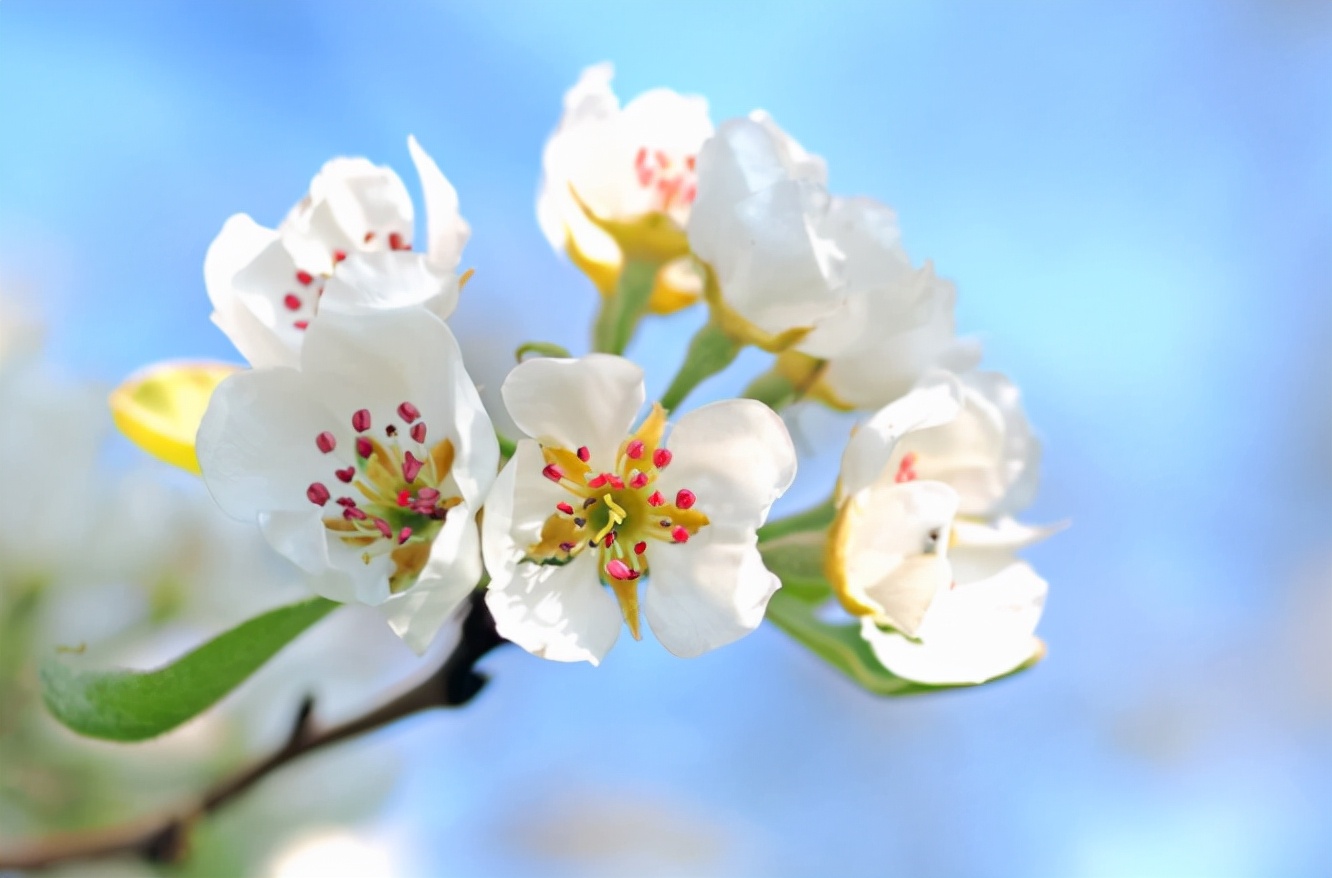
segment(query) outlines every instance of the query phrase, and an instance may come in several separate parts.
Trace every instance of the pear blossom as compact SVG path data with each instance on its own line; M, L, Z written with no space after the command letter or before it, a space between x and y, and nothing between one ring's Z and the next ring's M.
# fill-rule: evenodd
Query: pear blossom
M395 631L420 652L481 577L478 535L474 519L498 466L498 447L491 423L463 366L457 342L442 320L421 308L352 315L328 313L311 325L301 349L299 368L280 366L239 372L217 387L199 430L196 450L205 482L222 509L234 517L257 521L270 544L306 572L312 589L328 598L380 606Z
M845 286L837 308L819 320L810 333L795 346L796 352L819 359L817 393L844 408L879 408L905 394L929 370L939 368L960 373L975 366L981 353L975 340L956 338L954 316L956 290L953 284L936 276L931 263L915 269L903 247L894 211L871 198L833 198L823 227L844 257Z
M578 359L535 359L515 367L501 389L505 405L526 435L499 476L487 503L481 540L492 581L486 598L500 633L534 654L555 660L599 662L617 639L622 617L636 639L640 635L638 585L647 580L643 609L657 639L676 656L695 656L738 639L761 623L768 600L780 584L758 555L756 531L795 476L796 462L791 439L777 414L753 400L728 400L707 405L681 416L667 438L665 414L659 404L632 430L645 398L642 369L616 356L594 354Z
M826 188L826 168L822 160L809 154L763 112L721 123L715 136L704 145L698 160L698 192L687 229L692 252L711 268L720 301L715 303L767 336L806 332L840 304L843 294L843 256L827 227L831 200Z
M446 319L456 306L460 284L456 272L470 229L459 213L457 194L450 183L413 137L407 143L421 180L427 217L426 246L418 253L413 239L414 209L404 184L394 171L361 158L339 158L329 161L314 178L307 193L276 229L264 228L244 213L230 217L208 251L203 272L213 310L212 319L253 366L296 365L303 336L317 314L336 310L358 312L420 304Z
M587 68L564 98L564 114L543 152L543 174L537 201L537 216L542 229L554 250L568 255L609 295L625 259L619 242L603 225L631 228L658 223L681 234L688 221L697 188L696 160L700 147L713 133L706 100L659 87L640 94L622 108L611 86L613 66L607 62ZM687 259L676 258L661 268L654 308L662 312L689 304L698 293L698 278Z
M958 377L934 372L909 394L879 411L851 438L843 458L836 517L829 539L828 575L844 606L862 619L862 633L881 662L893 673L924 683L978 683L1008 672L1039 654L1042 647L1033 634L1048 586L1013 552L1048 535L1049 530L1018 524L1011 515L1031 500L1036 482L1040 448L1026 421L1016 389L1002 375L974 372Z

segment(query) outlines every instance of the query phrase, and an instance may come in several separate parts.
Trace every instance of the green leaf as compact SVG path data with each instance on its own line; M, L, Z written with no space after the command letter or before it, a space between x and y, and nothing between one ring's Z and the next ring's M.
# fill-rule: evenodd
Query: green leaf
M623 353L647 309L659 267L658 262L626 260L613 295L604 298L593 330L593 350L618 355Z
M318 598L266 612L222 634L169 665L152 671L80 669L70 659L54 658L44 664L41 671L43 696L49 710L60 722L76 732L90 737L121 741L143 741L169 731L210 707L281 650L286 644L338 606L337 602Z
M742 345L729 336L717 323L709 321L694 336L687 351L685 360L660 402L668 412L673 410L704 380L722 371L733 362L741 349Z
M816 531L806 531L791 534L778 539L760 543L759 547L765 566L783 581L783 592L794 593L807 602L822 602L832 597L832 591L824 575L825 533Z
M819 505L788 517L767 523L757 531L760 543L776 540L794 533L810 531L825 531L831 526L836 514L836 505L832 498Z

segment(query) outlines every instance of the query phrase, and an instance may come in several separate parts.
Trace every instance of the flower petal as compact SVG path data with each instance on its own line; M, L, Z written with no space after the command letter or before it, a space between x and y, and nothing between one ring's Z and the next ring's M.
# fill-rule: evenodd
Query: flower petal
M929 685L978 684L1010 672L1042 651L1041 643L1033 634L1043 609L1048 586L1026 563L1014 562L985 580L961 585L939 597L929 612L917 643L895 633L881 631L869 618L862 621L862 632L880 662L894 674Z
M247 215L237 214L229 218L206 252L204 268L206 289L214 308L211 318L246 360L255 366L295 365L297 357L292 327L277 328L275 296L280 298L283 286L294 279L295 266L278 233L260 226Z
M421 253L389 250L353 254L337 266L334 276L326 284L320 300L320 319L330 313L359 314L381 310L417 306L422 306L443 319L452 313L457 304L458 290L456 276L433 267L428 259Z
M473 510L464 504L451 510L443 528L432 545L430 558L415 584L406 591L390 598L379 606L391 627L413 651L420 655L427 650L442 626L466 599L480 580L482 571L479 534Z
M670 652L681 657L693 657L732 642L754 630L762 622L769 598L781 586L780 580L764 566L751 529L706 526L686 544L652 546L650 576L645 598L645 615L656 637Z
M597 460L613 459L620 444L629 432L645 400L642 368L626 359L604 354L591 354L577 359L535 358L517 365L505 380L501 393L510 415L522 431L545 444L571 449L587 445Z
M425 250L431 263L441 272L453 273L461 261L462 252L470 236L470 225L461 217L457 192L435 162L420 145L414 136L408 136L408 147L422 185L424 207L427 215L427 246Z
M891 478L894 473L888 472L894 451L900 440L909 433L947 423L956 417L961 409L962 388L957 379L948 373L936 372L923 379L913 391L877 412L851 436L842 459L839 492L840 496L849 496L870 486L886 474Z
M657 484L670 497L684 487L696 493L698 508L706 513L714 525L752 532L764 522L773 502L786 491L794 480L797 464L794 446L783 420L767 406L754 400L740 399L711 403L684 414L672 429L666 442L674 457L670 466L662 471Z

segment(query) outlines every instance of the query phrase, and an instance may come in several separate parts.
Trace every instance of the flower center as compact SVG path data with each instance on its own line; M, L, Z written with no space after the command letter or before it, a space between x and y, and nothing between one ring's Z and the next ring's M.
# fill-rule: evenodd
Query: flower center
M384 440L371 435L372 421L369 409L358 409L350 419L356 433L351 456L339 450L335 436L327 431L319 433L314 440L318 450L344 466L333 469L334 487L345 484L347 493L333 500L340 511L323 519L324 525L350 547L362 549L362 559L366 564L387 553L395 564L389 587L396 594L413 585L428 558L431 544L443 525L449 510L462 502L459 496L444 497L443 489L453 463L455 449L449 438L428 445L428 427L414 404L404 401L396 410L397 417L384 427ZM329 508L333 495L325 482L314 482L307 488L306 497L317 506Z
M697 176L695 169L696 157L691 154L674 158L663 150L641 146L637 152L634 163L635 176L640 187L651 191L655 210L665 213L676 207L686 207L695 200Z
M294 276L297 286L283 295L282 304L291 320L293 328L302 331L308 328L310 320L317 314L319 301L330 274L323 273L315 274L302 269L296 271ZM412 250L412 245L396 230L382 237L390 250ZM372 230L364 232L363 241L365 249L372 249L380 234ZM332 250L331 257L335 266L347 258L347 252L341 248Z
M710 522L706 514L694 508L698 497L685 487L669 498L654 486L659 475L672 461L672 453L661 444L666 414L658 404L637 432L622 443L614 461L593 461L588 447L571 450L544 446L542 475L564 488L570 496L556 504L555 511L543 524L540 541L529 549L525 560L532 563L562 565L585 552L596 552L601 579L613 588L634 638L639 638L637 581L648 572L648 546L653 543L684 543Z

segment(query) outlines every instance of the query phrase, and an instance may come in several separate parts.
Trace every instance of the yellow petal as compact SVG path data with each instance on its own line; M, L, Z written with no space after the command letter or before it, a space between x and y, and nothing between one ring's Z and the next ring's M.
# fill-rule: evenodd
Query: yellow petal
M109 400L115 424L130 440L156 458L196 474L200 472L194 448L195 437L213 391L226 378L243 367L230 364L210 362L170 362L149 366L132 375L112 393Z

